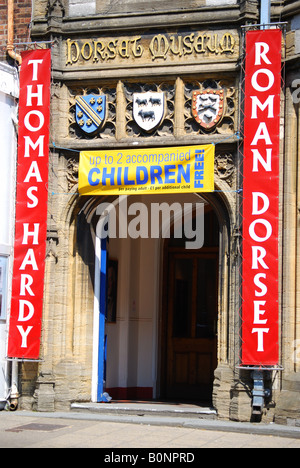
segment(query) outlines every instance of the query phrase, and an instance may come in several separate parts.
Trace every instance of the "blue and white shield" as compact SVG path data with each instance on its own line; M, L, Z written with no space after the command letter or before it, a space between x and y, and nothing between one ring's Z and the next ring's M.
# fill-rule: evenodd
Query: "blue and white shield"
M105 121L106 117L107 100L105 95L88 95L84 96L76 96L76 121L79 126L81 130L88 134L92 134L100 130L103 125Z

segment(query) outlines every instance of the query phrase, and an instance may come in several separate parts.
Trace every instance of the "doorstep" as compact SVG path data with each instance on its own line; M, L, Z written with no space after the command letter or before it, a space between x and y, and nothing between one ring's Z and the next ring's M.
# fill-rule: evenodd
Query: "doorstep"
M115 415L150 416L161 416L186 418L195 419L217 419L217 414L216 410L210 407L195 405L197 404L179 403L157 402L116 401L115 401L108 403L85 403L77 402L71 404L71 411L80 412Z

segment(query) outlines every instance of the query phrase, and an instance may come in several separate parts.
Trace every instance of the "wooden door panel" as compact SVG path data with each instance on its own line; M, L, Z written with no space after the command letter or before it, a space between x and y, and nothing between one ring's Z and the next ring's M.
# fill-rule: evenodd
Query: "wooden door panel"
M197 369L196 376L196 384L201 386L202 385L210 385L211 383L211 376L214 369L212 369L213 365L212 353L204 353L200 354L197 354L197 358L196 369Z
M209 400L212 394L213 378L217 362L216 352L217 344L214 330L217 319L217 255L205 256L205 263L200 255L176 255L172 256L170 260L168 325L167 366L167 386L166 393L168 398L177 398L189 400Z
M180 388L177 387L183 385L186 387L185 394L188 398L189 386L197 386L198 390L197 399L201 399L202 395L202 387L204 387L204 393L207 394L207 386L211 387L212 383L212 377L216 366L215 363L213 344L210 350L209 349L205 352L173 352L173 357L171 367L169 374L169 386L168 396L171 397L173 393L177 395ZM193 395L195 392L193 388Z
M187 384L189 375L189 353L175 353L174 356L174 366L173 370L174 374L172 380L175 384L175 385L180 384Z

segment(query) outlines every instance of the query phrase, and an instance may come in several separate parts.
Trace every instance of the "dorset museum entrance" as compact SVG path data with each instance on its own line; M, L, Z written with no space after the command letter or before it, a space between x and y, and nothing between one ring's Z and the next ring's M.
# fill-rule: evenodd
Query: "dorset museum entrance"
M165 249L164 306L165 312L163 321L164 347L163 355L165 356L162 368L162 395L167 399L194 401L211 402L212 396L214 373L217 366L217 331L218 309L218 275L219 255L218 222L213 210L206 205L205 220L205 242L203 247L197 251L185 249L182 242L171 238L167 243Z
M115 311L113 318L107 315L105 329L107 348L107 368L105 389L114 400L166 400L187 401L211 403L214 377L217 361L219 241L220 231L218 219L212 206L203 199L194 194L182 196L161 196L129 197L123 201L122 211L128 212L128 219L121 225L132 229L134 223L140 229L137 218L129 217L143 206L149 214L153 203L167 204L178 203L177 207L200 202L203 206L204 222L204 246L192 249L185 236L177 237L171 224L170 235L164 237L162 232L157 238L125 237L110 238L107 244L108 265L112 262L117 273L114 295ZM194 224L199 218L192 209L190 215ZM95 354L98 349L98 337L95 333ZM95 376L95 382L99 381L102 374L98 372Z

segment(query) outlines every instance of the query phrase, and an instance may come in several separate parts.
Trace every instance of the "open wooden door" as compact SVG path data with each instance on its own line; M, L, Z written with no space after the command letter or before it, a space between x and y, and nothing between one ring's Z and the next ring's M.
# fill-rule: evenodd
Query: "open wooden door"
M218 280L217 276L218 268L218 253L193 253L183 252L170 254L169 259L169 289L167 335L167 374L166 397L172 399L197 400L206 401L211 400L214 372L217 366L217 328Z

